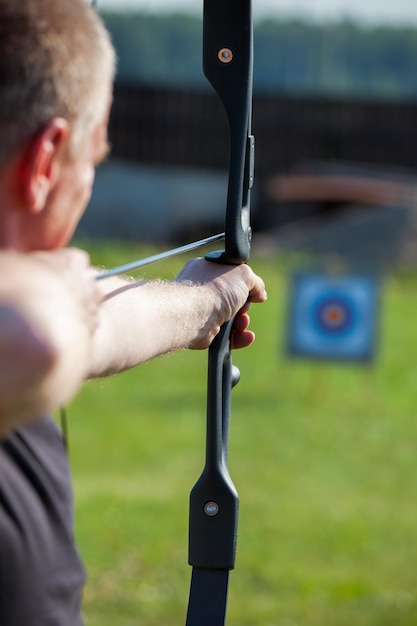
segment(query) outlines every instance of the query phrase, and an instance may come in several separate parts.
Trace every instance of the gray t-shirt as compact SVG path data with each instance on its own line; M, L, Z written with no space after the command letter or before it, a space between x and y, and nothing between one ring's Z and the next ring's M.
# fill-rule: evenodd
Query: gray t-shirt
M52 418L45 418L18 429L6 439L0 442L0 625L5 626L82 626L80 607L85 576L85 571L74 543L72 490L66 452L61 433Z

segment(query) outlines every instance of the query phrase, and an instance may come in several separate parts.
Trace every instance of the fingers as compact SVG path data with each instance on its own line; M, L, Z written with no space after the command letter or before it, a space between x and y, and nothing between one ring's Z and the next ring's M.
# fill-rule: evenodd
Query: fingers
M247 268L250 273L247 284L249 289L248 300L254 303L264 303L267 299L267 294L265 284L262 278L254 273L252 269L248 266L242 266Z
M31 256L40 263L56 276L60 282L66 286L72 295L72 303L78 308L80 316L83 315L86 324L92 333L96 329L98 321L98 314L102 299L102 295L95 280L93 271L90 264L90 257L86 252L77 248L64 248L59 250L35 252Z
M231 336L231 345L232 349L238 349L245 348L252 344L255 340L255 333L248 329L250 324L250 318L246 311L250 308L248 302L236 316L233 325Z
M78 268L79 271L90 266L90 258L88 253L78 248L63 248L58 250L48 251L39 251L31 253L33 258L54 269L61 269L63 272L69 268Z
M238 333L243 333L248 329L250 322L250 318L246 311L247 311L250 305L246 305L236 316L234 320L233 326L233 330Z
M257 280L256 283L256 287L250 290L248 298L250 302L255 303L261 303L266 302L267 298L267 294L263 280L256 276Z
M236 333L232 330L231 341L231 347L233 350L245 348L251 345L255 340L255 332L248 330L243 333Z

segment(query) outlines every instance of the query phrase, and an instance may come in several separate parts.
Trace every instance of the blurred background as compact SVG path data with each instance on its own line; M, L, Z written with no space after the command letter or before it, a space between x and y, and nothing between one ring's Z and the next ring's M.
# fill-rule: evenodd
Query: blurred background
M256 140L255 185L252 196L253 268L265 277L269 295L268 305L253 308L252 321L258 339L251 349L234 355L243 379L234 392L230 465L241 499L237 566L230 579L229 626L412 626L417 624L417 508L416 331L417 289L417 4L412 0L383 3L373 0L253 0L255 23L253 130ZM188 493L203 466L206 355L191 353L158 360L110 380L89 383L70 408L70 448L74 474L78 537L90 576L85 598L86 625L161 626L184 623L190 574L187 559ZM227 186L228 129L220 103L201 70L202 0L98 0L98 8L113 36L119 61L110 126L111 158L99 167L91 204L80 226L77 240L88 248L96 264L117 265L157 250L222 231ZM184 258L143 271L144 278L176 276ZM314 289L300 292L300 275L316 281ZM357 288L363 278L371 288Z
M331 2L255 2L255 48L253 130L256 140L256 181L252 206L255 243L319 253L340 252L388 261L414 256L416 139L417 130L416 7L405 1L383 8L374 3ZM187 239L222 230L228 161L228 130L221 105L201 71L201 3L169 1L112 3L103 1L100 7L118 50L119 63L110 128L112 158L99 170L94 195L80 231L89 235L114 236L157 242ZM352 235L357 249L352 249Z

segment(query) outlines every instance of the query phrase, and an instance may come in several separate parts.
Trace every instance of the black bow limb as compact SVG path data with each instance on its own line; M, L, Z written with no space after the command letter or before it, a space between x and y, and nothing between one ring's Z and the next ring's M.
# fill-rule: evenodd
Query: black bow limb
M230 339L233 320L224 324L209 349L208 368L206 461L201 475L190 494L189 544L189 563L193 567L186 626L223 626L225 622L229 573L234 568L236 553L239 497L228 470L228 445L232 387L239 381L239 371L232 364ZM252 77L253 55L252 14L251 0L205 0L203 27L203 63L204 73L218 94L224 106L228 120L230 135L230 154L228 190L225 225L225 250L205 256L211 261L229 264L243 264L249 259L251 238L250 219L250 192L253 182L254 152L254 139L251 133Z

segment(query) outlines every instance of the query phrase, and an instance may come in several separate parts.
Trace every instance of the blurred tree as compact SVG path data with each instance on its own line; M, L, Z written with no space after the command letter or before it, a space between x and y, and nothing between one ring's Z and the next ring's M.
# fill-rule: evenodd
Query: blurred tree
M276 92L381 98L415 99L417 95L417 73L415 69L417 54L417 31L414 27L363 26L347 20L334 23L319 24L294 19L290 20L265 20L255 25L255 89L259 92ZM209 88L201 70L201 18L185 14L119 13L102 13L112 34L119 58L118 81L123 82L137 82L193 88Z

